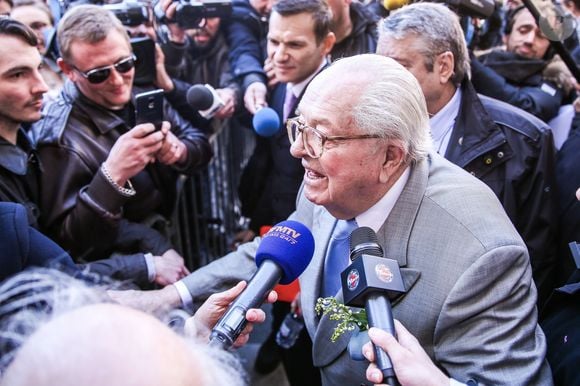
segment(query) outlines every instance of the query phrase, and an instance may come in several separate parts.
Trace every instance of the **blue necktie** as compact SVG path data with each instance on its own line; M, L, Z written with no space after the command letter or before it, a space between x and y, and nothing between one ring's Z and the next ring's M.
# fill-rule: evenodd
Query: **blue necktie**
M351 233L357 226L356 221L353 219L349 220L338 220L331 238L324 264L323 297L332 297L336 295L341 286L340 273L349 265L349 237Z

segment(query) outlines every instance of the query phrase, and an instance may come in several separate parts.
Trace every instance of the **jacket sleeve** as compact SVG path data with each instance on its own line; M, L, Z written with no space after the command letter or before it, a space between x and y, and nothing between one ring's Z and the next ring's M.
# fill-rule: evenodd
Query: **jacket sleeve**
M262 46L260 31L257 30L259 22L256 19L256 27L252 28L249 24L249 21L242 18L233 18L228 24L225 29L225 33L226 39L230 48L229 53L229 57L230 65L233 76L241 82L244 90L251 83L257 81L266 83L266 75L263 69L264 61L266 58Z
M107 180L100 170L95 173L74 150L64 147L48 145L39 148L39 153L44 165L49 165L60 170L57 179L55 173L42 173L42 181L41 208L46 223L45 228L65 249L70 250L73 256L78 256L93 246L103 250L110 248L115 242L120 221L122 217L122 207L129 198L119 193Z
M490 68L484 65L472 55L471 63L472 77L472 82L479 93L501 100L518 107L538 117L546 122L557 115L564 96L563 91L552 82L545 82L540 86L536 87L526 86L520 87L509 84L506 79Z
M452 378L464 382L473 379L477 384L496 385L552 385L550 370L545 360L546 348L545 336L537 323L536 292L533 282L527 253L523 247L508 245L495 248L482 255L458 280L445 300L434 332L434 351L436 362L444 368Z
M548 297L554 288L555 270L557 266L557 247L556 238L558 234L558 205L556 191L555 171L556 161L556 152L553 142L552 132L547 129L540 132L540 138L536 141L526 137L530 147L534 149L534 155L526 157L525 162L529 167L528 173L522 177L522 181L514 187L514 194L520 196L520 208L516 226L525 242L529 251L535 283L538 290L538 306L542 305ZM526 154L522 149L521 153Z
M212 294L216 292L222 291L233 286L242 280L249 280L256 270L256 265L254 259L255 253L259 244L260 237L258 237L252 242L246 243L242 245L234 252L232 252L193 272L181 281L187 288L196 303L203 301Z
M144 285L148 283L148 270L144 255L140 253L129 255L113 255L106 259L100 260L85 264L79 265L79 268L83 270L83 276L87 274L94 274L111 278L118 281L130 281L140 286Z

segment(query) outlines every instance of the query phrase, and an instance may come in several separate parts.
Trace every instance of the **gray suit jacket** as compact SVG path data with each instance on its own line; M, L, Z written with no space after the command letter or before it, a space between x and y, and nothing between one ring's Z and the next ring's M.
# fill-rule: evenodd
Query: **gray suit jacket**
M396 259L402 268L407 293L393 303L393 313L417 338L432 359L453 378L465 382L472 379L481 384L498 385L552 385L551 374L545 358L546 344L544 335L537 324L536 293L526 247L491 190L478 180L438 155L434 154L413 167L409 180L390 215L377 234L388 258ZM351 361L345 349L351 333L344 334L335 344L329 340L336 322L314 314L314 305L320 293L325 254L336 220L322 207L314 205L300 195L296 212L290 217L310 227L316 243L313 259L300 279L302 307L307 329L313 341L313 363L322 370L323 385L357 385L366 382L365 371L368 363ZM260 241L256 241L199 270L184 280L193 295L197 295L220 289L225 280L247 279L255 268L251 259Z

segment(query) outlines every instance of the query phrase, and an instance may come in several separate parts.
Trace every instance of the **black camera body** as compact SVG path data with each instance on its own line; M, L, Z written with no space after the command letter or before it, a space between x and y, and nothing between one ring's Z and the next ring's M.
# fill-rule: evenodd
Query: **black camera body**
M222 18L228 17L232 12L232 5L231 0L209 0L205 1L185 0L179 0L179 4L177 5L174 20L168 20L164 13L160 8L160 4L158 3L155 8L156 17L163 23L176 22L182 29L192 29L199 28L199 25L202 19L219 17Z
M103 7L113 12L123 25L132 27L149 22L149 13L146 5L137 1L126 1L128 0L118 3L102 5Z
M494 10L495 6L494 0L434 0L434 2L439 2L447 4L449 7L451 9L461 16L468 16L468 17L485 19L491 16Z

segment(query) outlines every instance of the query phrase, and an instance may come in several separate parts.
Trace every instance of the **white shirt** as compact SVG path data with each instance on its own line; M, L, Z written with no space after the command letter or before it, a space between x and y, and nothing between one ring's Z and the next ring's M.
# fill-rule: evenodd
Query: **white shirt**
M460 107L462 91L459 87L451 99L440 111L430 118L431 135L433 140L433 148L440 154L444 156L446 152L451 136Z

